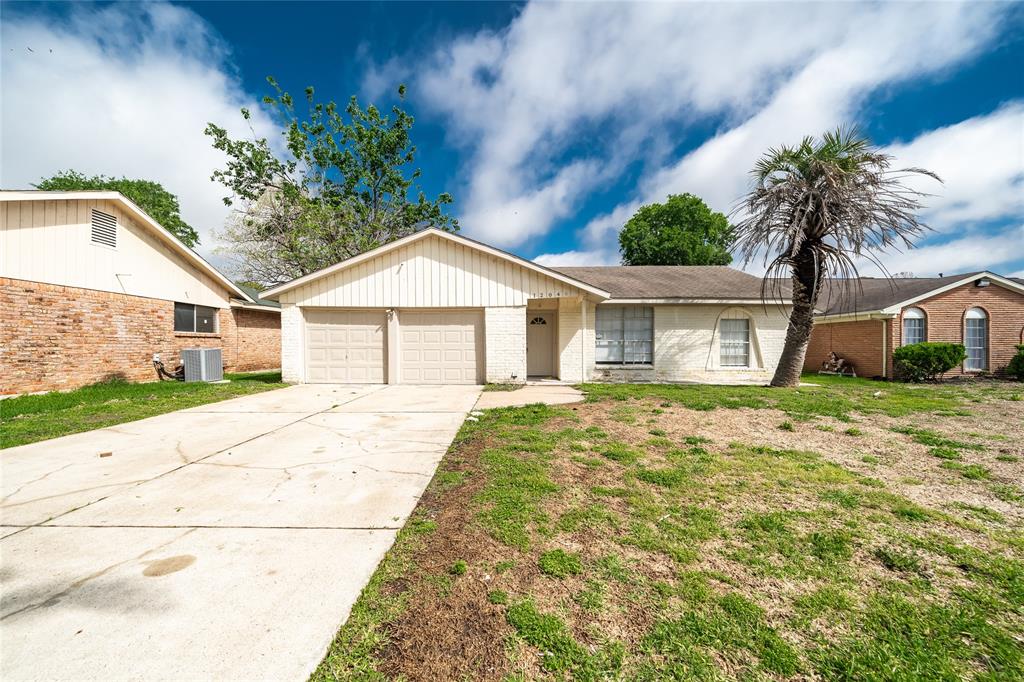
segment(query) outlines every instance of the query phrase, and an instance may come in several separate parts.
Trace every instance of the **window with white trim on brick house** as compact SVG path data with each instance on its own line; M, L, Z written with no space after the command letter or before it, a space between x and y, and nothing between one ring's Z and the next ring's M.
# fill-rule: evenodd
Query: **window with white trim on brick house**
M927 320L925 312L921 309L916 307L906 309L903 313L902 332L902 346L925 342L927 337Z
M967 310L964 321L964 343L967 355L964 365L965 371L984 371L988 369L988 335L989 329L987 313L982 308L974 307Z
M599 364L648 365L653 364L653 330L654 316L652 307L638 306L597 306L595 318L595 362Z
M204 306L175 302L174 307L174 332L217 333L217 309Z

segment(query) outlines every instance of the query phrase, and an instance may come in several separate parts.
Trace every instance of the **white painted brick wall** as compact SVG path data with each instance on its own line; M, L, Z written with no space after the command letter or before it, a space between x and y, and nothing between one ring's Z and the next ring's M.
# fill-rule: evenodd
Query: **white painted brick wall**
M485 307L486 382L491 383L525 382L526 378L526 307Z
M764 307L759 305L742 307L750 316L752 324L751 366L746 368L720 367L719 362L719 337L717 323L723 312L736 306L691 305L687 306L654 306L654 368L613 368L590 364L593 369L592 379L602 381L695 381L713 383L726 383L734 381L767 380L773 374L782 352L788 320L786 311L777 306ZM589 314L587 322L591 336L589 344L592 350L593 316Z
M304 319L301 309L294 304L282 303L281 310L281 356L282 377L284 381L289 382L300 383L304 381Z
M564 382L581 382L589 379L594 362L594 328L593 319L595 307L593 303L585 302L581 304L579 299L565 298L559 300L558 328L559 378ZM586 305L586 329L582 325L582 305Z

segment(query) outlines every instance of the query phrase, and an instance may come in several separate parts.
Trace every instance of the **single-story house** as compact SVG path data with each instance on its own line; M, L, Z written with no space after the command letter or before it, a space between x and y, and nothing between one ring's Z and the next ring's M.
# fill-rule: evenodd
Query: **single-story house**
M550 377L566 381L767 381L773 373L783 345L790 306L785 302L761 303L761 279L727 267L546 267L468 238L431 228L263 292L263 298L280 301L282 322L281 365L285 380L309 383L450 383L521 382L530 377Z
M832 351L852 362L859 376L894 378L893 351L900 346L926 341L963 343L967 350L967 360L949 374L999 373L1016 353L1016 345L1024 343L1024 280L1008 278L987 271L927 278L863 278L847 287L840 287L834 283L822 292L805 363L805 371L817 371Z
M184 347L221 347L225 370L239 371L277 368L280 360L280 308L235 284L120 193L109 191L44 192L40 191L0 191L0 309L4 318L0 330L0 394L69 389L112 378L137 381L156 380L152 357L159 352L167 368L174 368Z

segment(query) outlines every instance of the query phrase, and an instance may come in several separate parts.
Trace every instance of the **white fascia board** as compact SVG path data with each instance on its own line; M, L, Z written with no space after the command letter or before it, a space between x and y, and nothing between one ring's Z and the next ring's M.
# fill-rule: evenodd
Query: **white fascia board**
M230 302L230 307L257 311L262 312L267 312L280 314L281 310L279 307L261 305L248 302L245 302L232 299Z
M248 301L253 301L247 294L193 250L186 246L132 201L117 191L37 191L0 191L0 201L40 201L85 200L113 201L120 204L142 224L151 230L176 252L201 270L212 277L241 298Z
M302 286L316 280L353 266L429 236L436 236L477 250L487 254L516 264L577 288L602 299L610 298L610 293L581 281L514 255L476 241L436 228L428 228L394 241L286 283L279 285L261 293L259 297L274 300L282 293Z
M897 303L882 309L882 313L899 313L902 308L981 279L988 279L997 284L1012 291L1024 294L1024 286L1009 279L988 271L984 271L932 290L923 294Z
M816 315L814 318L814 324L826 324L861 321L888 319L896 318L896 313L892 313L880 311L866 311L854 313L848 313L832 315Z

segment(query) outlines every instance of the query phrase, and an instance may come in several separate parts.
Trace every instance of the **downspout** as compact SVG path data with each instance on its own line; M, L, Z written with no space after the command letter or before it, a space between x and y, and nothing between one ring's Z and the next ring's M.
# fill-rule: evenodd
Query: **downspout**
M882 374L883 378L888 378L887 366L888 344L888 329L887 320L883 319L882 322Z

